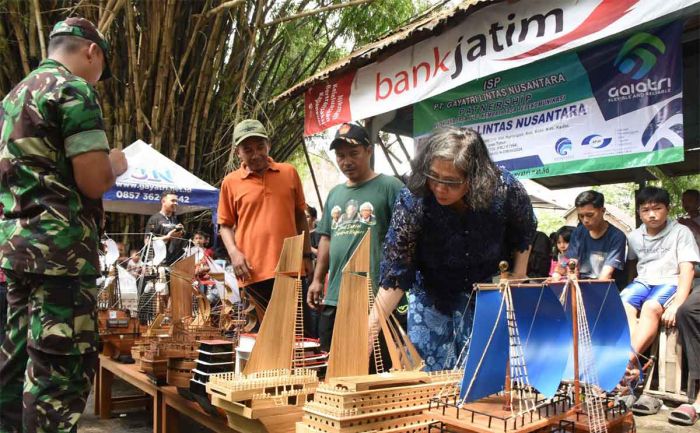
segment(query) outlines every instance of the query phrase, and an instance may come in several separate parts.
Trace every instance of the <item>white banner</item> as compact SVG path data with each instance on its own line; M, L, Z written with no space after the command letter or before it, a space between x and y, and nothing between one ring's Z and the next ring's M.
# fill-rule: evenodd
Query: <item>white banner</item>
M385 59L313 87L305 94L305 135L313 134L343 122L362 119L393 110L441 93L460 85L495 73L525 65L537 60L608 37L698 4L700 0L563 0L555 2L548 0L532 0L515 2L503 2L483 8L469 16L460 24L436 36L426 39Z

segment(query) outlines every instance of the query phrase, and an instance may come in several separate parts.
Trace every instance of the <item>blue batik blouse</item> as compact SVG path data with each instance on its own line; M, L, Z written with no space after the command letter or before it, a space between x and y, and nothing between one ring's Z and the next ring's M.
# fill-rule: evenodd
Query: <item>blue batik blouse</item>
M522 184L509 172L502 170L490 207L486 210L459 212L449 207L440 205L429 190L422 196L416 195L406 188L402 189L395 204L391 223L385 239L380 270L382 287L425 292L439 310L451 311L450 302L456 293L471 291L475 283L491 281L493 275L498 274L498 265L501 260L511 261L513 251L524 251L530 246L536 230L537 223L528 194Z

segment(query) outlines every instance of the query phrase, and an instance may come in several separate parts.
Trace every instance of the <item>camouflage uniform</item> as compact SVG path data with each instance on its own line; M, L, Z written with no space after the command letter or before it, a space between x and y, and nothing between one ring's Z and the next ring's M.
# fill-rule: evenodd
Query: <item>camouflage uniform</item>
M8 315L5 340L0 349L0 432L74 432L88 396L97 364L96 288L99 230L103 212L100 200L91 200L80 193L74 180L71 158L86 152L109 151L101 110L95 88L54 60L46 59L7 95L0 106L0 200L4 206L5 219L0 222L0 265L7 274ZM72 18L56 25L50 37L67 34L89 38L85 35L84 20Z

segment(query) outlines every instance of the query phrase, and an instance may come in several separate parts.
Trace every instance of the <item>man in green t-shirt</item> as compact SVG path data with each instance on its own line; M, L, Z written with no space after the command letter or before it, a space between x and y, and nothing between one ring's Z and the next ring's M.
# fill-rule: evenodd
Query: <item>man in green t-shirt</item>
M313 280L308 291L307 302L311 308L321 310L319 318L319 336L322 349L329 350L330 346L343 268L368 229L371 229L371 275L374 291L378 289L379 267L381 255L381 247L388 229L395 200L403 185L397 178L375 173L370 165L373 148L367 132L363 127L352 124L342 124L329 148L335 151L338 166L348 179L345 183L335 186L329 193L325 206L327 210L340 209L340 212L325 211L316 230L321 236L318 248L317 262ZM324 299L322 290L328 273L328 288Z

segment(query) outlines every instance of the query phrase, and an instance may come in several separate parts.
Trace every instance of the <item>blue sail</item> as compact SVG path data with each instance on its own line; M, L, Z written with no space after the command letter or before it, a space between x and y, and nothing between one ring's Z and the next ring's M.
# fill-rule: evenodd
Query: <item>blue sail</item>
M631 340L630 333L623 304L616 286L613 282L580 280L579 284L591 337L593 356L595 363L599 386L606 391L612 391L623 377L629 361ZM564 377L573 379L573 353L570 353L567 369ZM569 322L571 321L570 294L567 292L567 298L564 305ZM563 285L557 284L552 287L555 293L561 293ZM580 373L579 378L583 379Z
M573 342L571 323L557 297L546 285L523 287L512 287L511 291L518 330L523 351L530 385L537 389L546 399L554 396L564 375Z
M508 332L506 324L506 309L504 304L501 310L502 294L497 290L478 290L476 294L476 305L471 340L465 367L465 372L460 391L460 398L467 402L477 400L498 392L502 390L505 382L506 366L509 354L508 345Z

